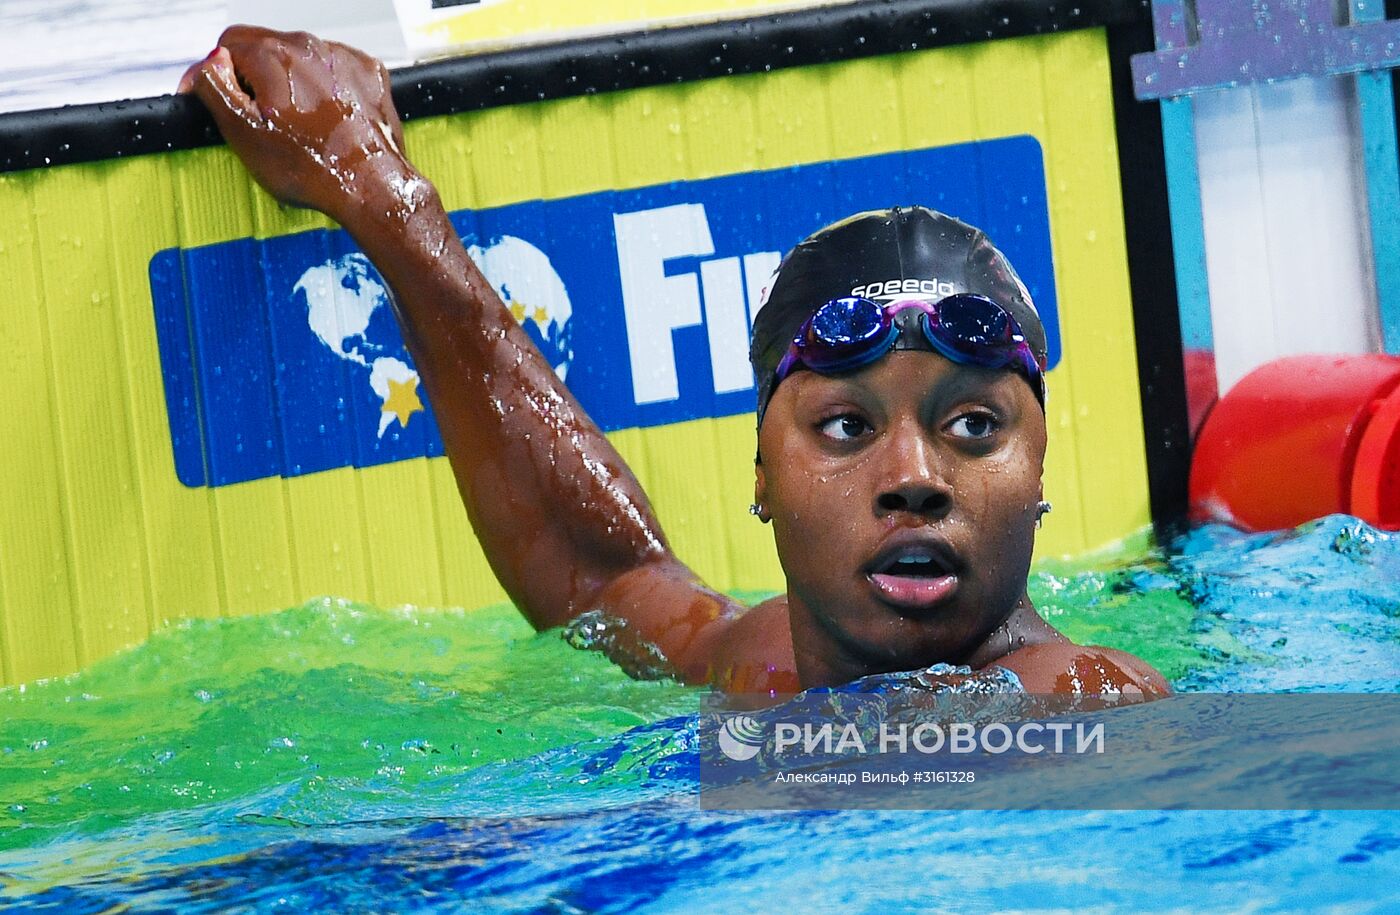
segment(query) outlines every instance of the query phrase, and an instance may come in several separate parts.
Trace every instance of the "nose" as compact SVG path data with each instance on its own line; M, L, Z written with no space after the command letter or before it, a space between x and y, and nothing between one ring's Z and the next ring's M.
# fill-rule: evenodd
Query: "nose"
M903 512L934 518L945 516L952 507L952 490L942 471L937 450L920 429L903 425L888 431L888 448L882 457L889 473L877 491L875 509L878 517Z

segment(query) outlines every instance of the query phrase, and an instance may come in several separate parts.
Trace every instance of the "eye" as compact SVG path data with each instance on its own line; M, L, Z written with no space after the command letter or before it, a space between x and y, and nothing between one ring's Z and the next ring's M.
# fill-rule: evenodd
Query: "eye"
M853 414L842 414L822 421L818 426L819 431L825 436L839 442L847 442L852 441L871 431L871 426L862 418Z
M1000 427L1000 423L994 414L984 411L971 411L958 416L947 427L951 434L958 438L973 439L985 439L996 433Z

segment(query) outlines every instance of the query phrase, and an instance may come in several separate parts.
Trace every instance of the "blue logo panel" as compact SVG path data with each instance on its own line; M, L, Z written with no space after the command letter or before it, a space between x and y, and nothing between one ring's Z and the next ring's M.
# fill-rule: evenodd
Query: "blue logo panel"
M752 412L755 382L746 360L749 329L761 295L783 252L815 229L855 212L903 203L928 205L982 227L1017 267L1045 320L1052 367L1060 360L1060 341L1042 153L1034 137L1016 137L457 213L451 219L485 275L594 420L606 431ZM435 421L390 308L384 282L343 231L315 231L265 240L243 239L197 248L161 250L150 262L150 279L177 475L188 487L219 486L276 476L289 477L347 466L363 467L443 453Z

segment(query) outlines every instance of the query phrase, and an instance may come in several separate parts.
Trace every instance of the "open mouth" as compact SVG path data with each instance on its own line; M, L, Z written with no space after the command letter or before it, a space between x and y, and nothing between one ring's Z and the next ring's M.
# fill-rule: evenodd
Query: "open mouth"
M953 564L944 550L930 544L911 544L892 548L881 553L871 565L867 576L880 598L900 610L922 611L931 609L948 599L957 588L959 579Z
M936 577L947 573L949 571L931 556L915 553L910 555L903 556L885 564L885 567L879 570L880 574L904 577Z

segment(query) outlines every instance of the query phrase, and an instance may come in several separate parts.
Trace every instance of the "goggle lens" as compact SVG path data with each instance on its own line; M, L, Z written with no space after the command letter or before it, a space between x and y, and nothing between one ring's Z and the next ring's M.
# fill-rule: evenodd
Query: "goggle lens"
M810 325L811 335L820 343L830 346L847 346L866 343L881 334L888 322L883 310L871 300L860 298L844 298L834 300L821 308L814 314Z
M832 300L814 313L794 342L794 349L801 363L818 372L835 372L853 369L876 359L893 344L898 332L892 317L876 303L868 299L850 297Z
M1014 345L1016 336L1011 329L1011 318L1003 309L990 300L975 295L960 295L940 303L936 320L931 326L942 331L949 342L955 341L973 347L1002 347Z
M903 313L918 310L917 320L925 338L935 350L953 361L987 367L1008 367L1019 371L1029 379L1043 403L1043 373L1013 316L992 300L976 294L955 294L935 304L914 300L885 305L859 297L837 298L823 305L801 326L789 350L777 367L775 385L800 366L825 374L852 370L873 362L895 347L901 333L900 324L910 323Z

